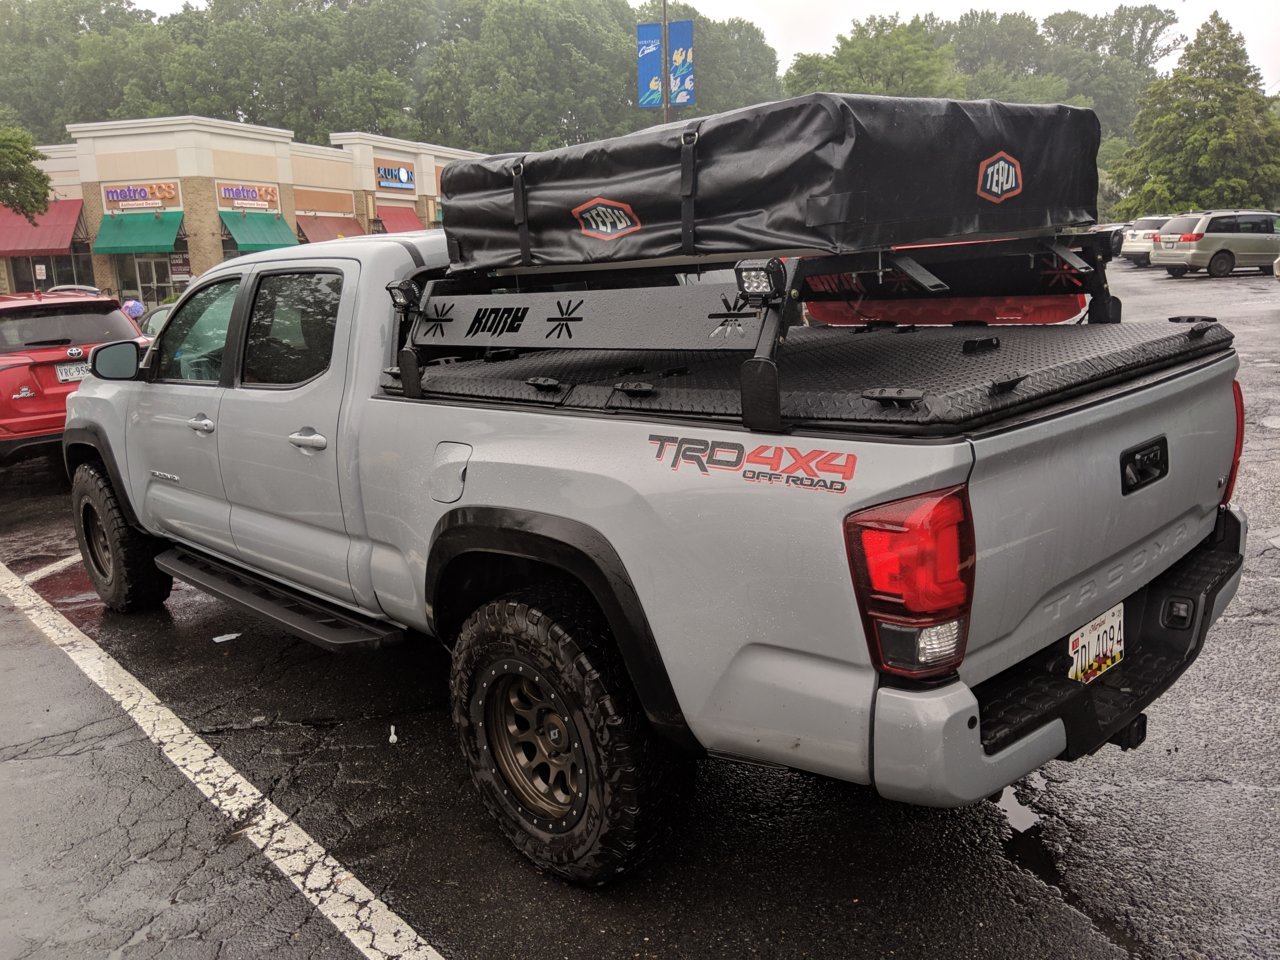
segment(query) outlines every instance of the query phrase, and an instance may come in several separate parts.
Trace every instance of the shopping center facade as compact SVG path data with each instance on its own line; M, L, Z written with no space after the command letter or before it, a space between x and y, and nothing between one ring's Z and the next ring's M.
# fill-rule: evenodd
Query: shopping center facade
M477 155L468 151L362 133L334 133L329 148L294 142L288 130L189 116L68 125L71 144L38 147L46 159L38 163L53 181L50 208L34 223L0 207L0 293L44 290L58 284L86 284L152 305L180 292L191 278L226 259L248 252L345 236L438 228L440 171L450 160Z

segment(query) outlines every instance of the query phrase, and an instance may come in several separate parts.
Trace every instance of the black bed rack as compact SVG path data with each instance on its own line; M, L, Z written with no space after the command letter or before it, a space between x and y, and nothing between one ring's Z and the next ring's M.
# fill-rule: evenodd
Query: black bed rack
M1069 277L1072 292L1090 295L1083 321L1112 324L1121 321L1121 302L1110 294L1104 268L1111 255L1108 235L1052 233L1032 238L939 244L841 254L634 267L606 270L560 270L519 275L461 275L430 280L420 295L404 299L405 332L398 358L403 397L423 399L424 356L457 349L488 354L543 349L734 351L745 354L740 371L742 425L754 431L778 432L784 429L777 357L790 327L804 323L804 302L850 300L850 294L831 284L811 284L812 277L909 277L912 300L956 296L953 283L942 278L990 270L997 283L1021 257L1031 264L1049 264ZM921 398L886 396L885 403L913 403ZM984 339L974 336L975 351ZM974 296L973 288L958 295Z

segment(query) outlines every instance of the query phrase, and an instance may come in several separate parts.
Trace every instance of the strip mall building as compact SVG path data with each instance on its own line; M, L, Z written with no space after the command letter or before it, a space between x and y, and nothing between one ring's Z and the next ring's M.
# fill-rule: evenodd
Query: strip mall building
M191 278L222 261L242 253L354 235L417 230L439 226L439 172L450 160L477 155L467 151L361 133L333 133L330 148L294 142L287 130L189 116L69 125L72 144L38 147L47 158L39 164L51 177L53 191L49 210L34 224L0 206L0 293L42 290L60 284L90 284L123 298L134 297L151 306L181 291Z

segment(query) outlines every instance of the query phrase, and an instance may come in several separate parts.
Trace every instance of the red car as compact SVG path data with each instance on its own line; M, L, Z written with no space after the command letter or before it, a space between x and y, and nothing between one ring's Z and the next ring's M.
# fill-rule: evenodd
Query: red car
M46 294L0 295L0 466L35 454L57 452L65 423L66 398L89 373L88 358L93 347L106 342L142 338L136 325L120 308L115 298L72 291Z

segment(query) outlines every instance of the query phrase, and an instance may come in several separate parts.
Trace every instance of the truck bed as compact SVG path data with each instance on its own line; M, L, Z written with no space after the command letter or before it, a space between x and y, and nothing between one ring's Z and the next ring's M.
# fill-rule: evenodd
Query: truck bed
M1233 335L1217 323L1151 323L970 327L793 327L777 354L783 420L787 422L899 434L941 434L958 432L1229 348ZM629 411L735 423L741 416L740 368L747 352L558 350L506 351L479 359L427 364L421 377L424 397L588 411ZM388 371L381 386L389 395L402 393L397 371Z

